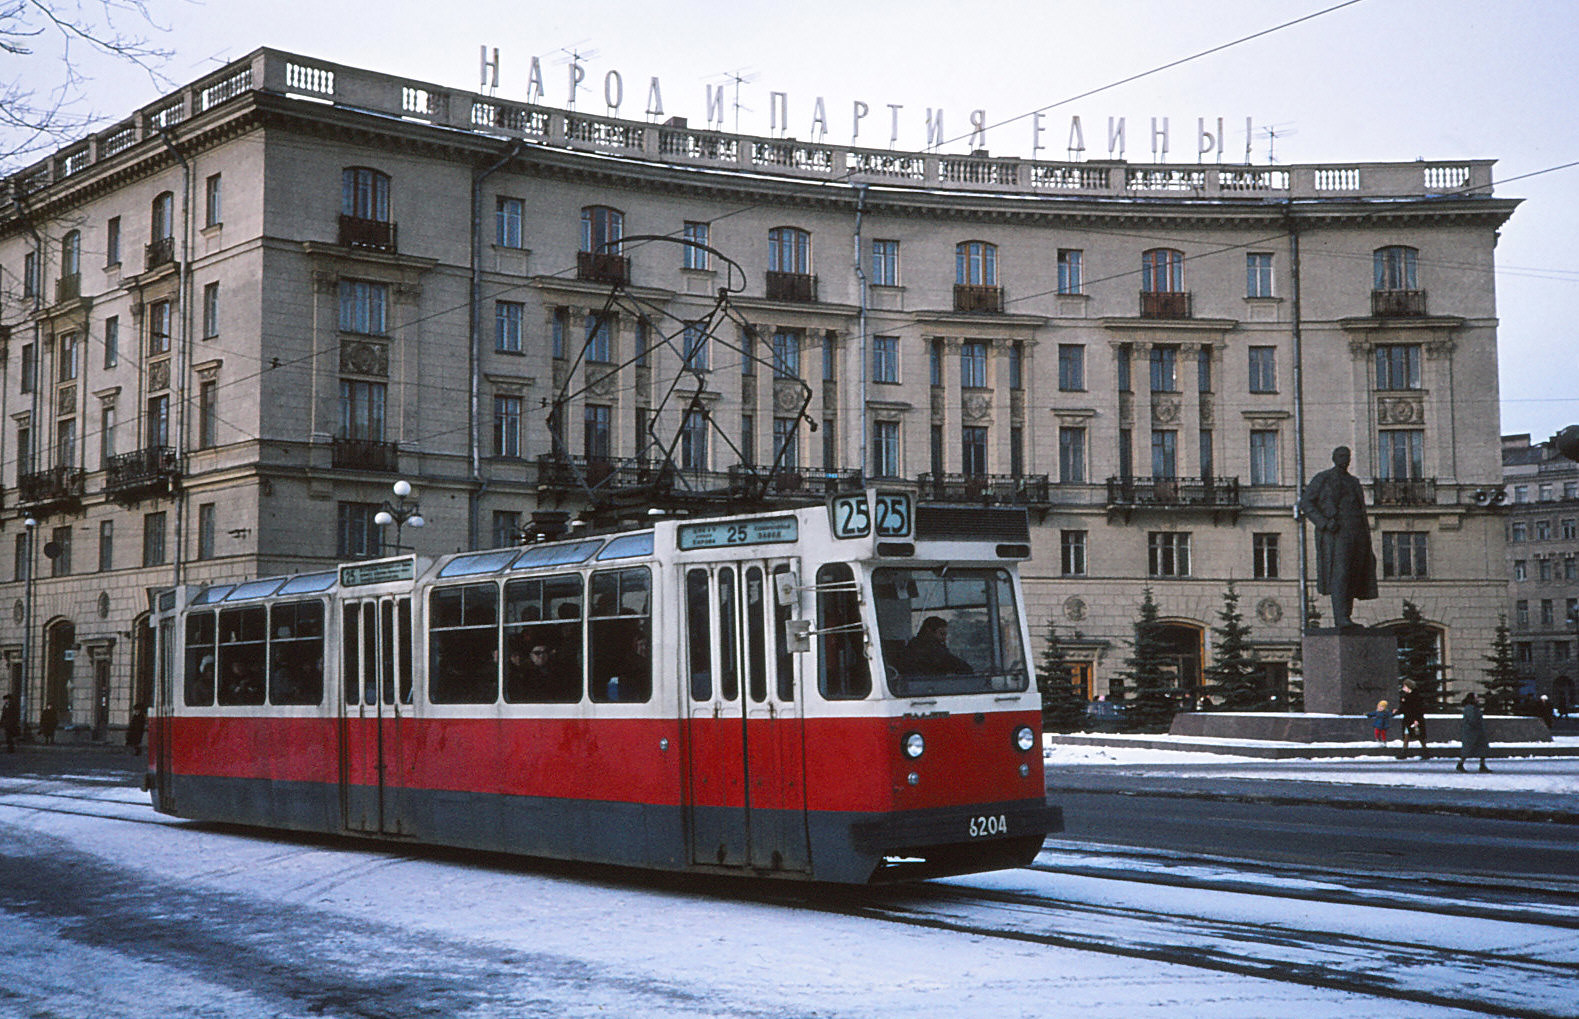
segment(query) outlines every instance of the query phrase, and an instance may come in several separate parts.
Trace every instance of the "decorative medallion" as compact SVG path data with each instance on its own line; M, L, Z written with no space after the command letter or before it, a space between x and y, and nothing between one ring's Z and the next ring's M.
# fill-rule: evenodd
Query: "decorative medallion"
M1417 397L1396 397L1394 398L1379 398L1377 402L1378 414L1378 423L1385 425L1419 424L1424 422L1424 411L1423 400Z
M611 398L617 393L618 373L613 371L607 371L592 377L587 388L591 394L603 398Z
M1215 424L1215 403L1211 394L1201 394L1199 400L1199 414L1201 427L1209 427Z
M935 387L931 394L931 409L934 419L940 419L944 417L946 412L946 405L944 393L940 389Z
M388 351L385 345L359 341L346 340L341 343L341 370L358 374L388 377Z
M57 414L69 414L74 411L76 400L76 385L68 385L60 388L57 394Z
M1065 600L1063 606L1065 618L1072 622L1080 622L1086 619L1087 613L1087 604L1080 596L1071 596Z
M992 402L989 396L982 394L971 394L964 397L962 404L963 419L967 421L981 421L990 418L992 411Z
M167 359L152 363L149 367L148 374L148 384L151 391L163 390L169 388L170 376L170 364Z
M98 595L97 602L97 611L100 619L104 619L108 618L110 607L110 598L107 592L102 592Z
M1256 604L1256 616L1264 623L1275 624L1283 618L1283 610L1279 602L1273 598L1267 597Z
M1181 410L1180 399L1177 394L1154 394L1152 402L1152 416L1154 423L1163 424L1171 424L1179 421Z
M775 410L781 415L787 415L796 412L800 409L805 396L805 389L802 384L787 380L775 382L773 398Z

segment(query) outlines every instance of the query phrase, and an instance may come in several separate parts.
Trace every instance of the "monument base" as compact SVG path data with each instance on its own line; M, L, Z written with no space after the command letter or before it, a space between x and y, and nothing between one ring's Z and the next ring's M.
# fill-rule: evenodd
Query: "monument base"
M1361 629L1326 629L1308 629L1303 638L1304 707L1311 714L1360 715L1375 709L1379 700L1386 699L1395 710L1399 693L1396 638L1391 632Z

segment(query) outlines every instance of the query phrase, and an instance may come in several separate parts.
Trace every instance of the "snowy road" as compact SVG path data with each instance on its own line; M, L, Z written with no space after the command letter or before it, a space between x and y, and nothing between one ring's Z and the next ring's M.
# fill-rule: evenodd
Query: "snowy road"
M85 776L0 778L0 1016L362 1016L970 1017L975 1016L1356 1016L1573 1015L1579 996L1579 929L1567 884L1481 898L1472 884L1399 895L1396 877L1269 868L1250 862L1104 850L1053 841L1032 869L857 893L656 876L613 870L261 833L175 821L152 813L143 794L114 781Z

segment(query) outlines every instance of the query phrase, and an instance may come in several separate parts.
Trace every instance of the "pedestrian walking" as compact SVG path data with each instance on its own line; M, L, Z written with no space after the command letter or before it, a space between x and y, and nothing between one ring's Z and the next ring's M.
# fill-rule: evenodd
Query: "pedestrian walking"
M3 707L0 707L0 726L4 731L7 753L16 753L16 748L15 744L20 732L20 713L19 706L13 695L5 694L3 700Z
M1406 759L1409 755L1409 743L1412 736L1419 741L1421 760L1426 760L1428 756L1425 713L1425 700L1416 689L1413 681L1405 681L1402 686L1402 690L1399 701L1399 713L1401 717L1402 743L1399 759Z
M55 732L58 726L59 717L56 707L51 703L46 705L40 716L40 731L43 741L46 745L53 744Z
M1486 772L1490 770L1486 764L1486 758L1489 748L1482 709L1475 694L1471 692L1464 697L1463 702L1460 742L1461 748L1456 770L1461 772L1465 770L1465 761L1470 757L1479 756L1479 771Z
M1385 747L1388 741L1388 731L1393 715L1387 700L1383 699L1377 703L1376 710L1368 713L1366 717L1372 722L1374 738Z
M133 706L125 736L125 741L130 753L137 754L141 752L146 725L147 706L140 702Z

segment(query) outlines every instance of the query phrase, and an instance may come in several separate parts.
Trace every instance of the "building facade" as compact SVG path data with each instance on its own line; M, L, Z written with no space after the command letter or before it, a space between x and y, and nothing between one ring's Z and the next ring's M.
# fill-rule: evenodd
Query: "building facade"
M1272 685L1297 672L1301 614L1320 605L1300 580L1306 542L1292 511L1301 482L1346 444L1368 493L1382 597L1356 607L1361 622L1390 626L1410 598L1437 629L1450 680L1472 680L1506 598L1500 514L1474 495L1499 484L1493 247L1516 202L1494 196L1489 161L1272 167L1071 162L869 150L611 119L522 104L262 49L7 179L0 214L0 454L7 486L0 651L31 718L50 700L76 725L115 726L149 687L142 625L151 591L166 585L273 574L386 551L394 536L375 521L396 478L411 481L427 527L403 531L402 544L433 553L515 542L538 510L577 510L586 485L641 475L660 445L699 489L777 463L773 494L796 499L860 477L944 502L1025 504L1035 534L1024 586L1034 630L1056 623L1089 695L1103 694L1122 661L1144 587L1152 587L1186 689L1199 682L1226 584L1235 582Z
M1511 603L1505 610L1524 696L1546 695L1565 711L1575 703L1576 640L1579 636L1579 465L1561 456L1551 442L1532 443L1530 434L1502 436L1507 513L1507 573Z

